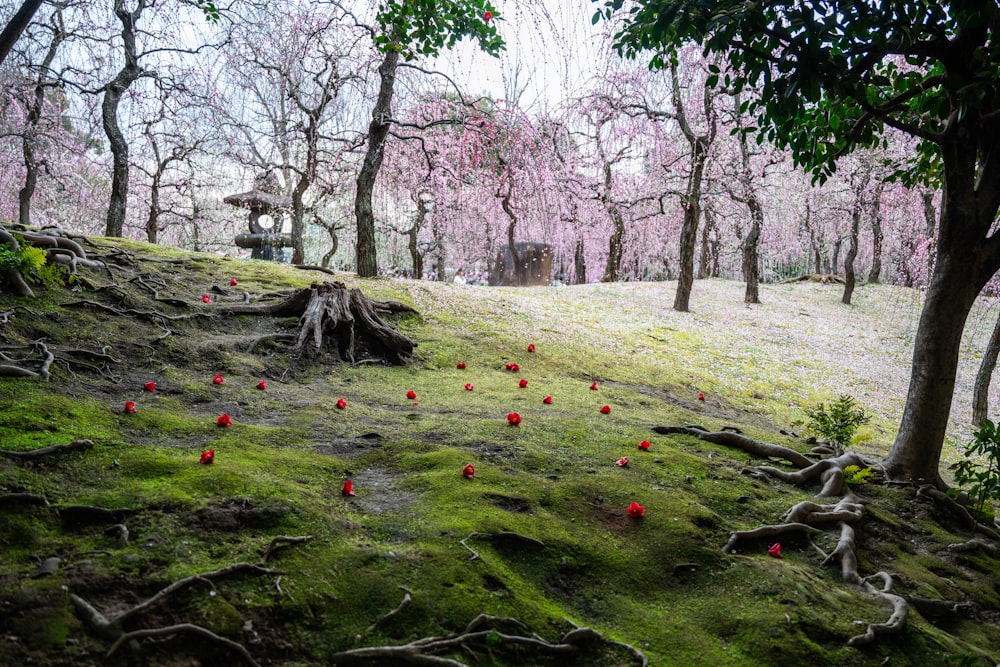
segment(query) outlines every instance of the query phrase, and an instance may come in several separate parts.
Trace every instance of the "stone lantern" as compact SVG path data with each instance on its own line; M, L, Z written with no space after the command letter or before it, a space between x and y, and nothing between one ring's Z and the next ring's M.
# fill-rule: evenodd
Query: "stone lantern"
M281 248L293 246L290 235L281 233L284 214L292 205L291 199L280 194L280 188L274 174L269 171L257 176L254 187L252 191L225 196L223 202L249 211L249 227L250 233L237 235L233 242L239 247L252 249L251 257L255 259L281 260ZM271 226L265 228L260 221L262 215L268 215L272 220Z

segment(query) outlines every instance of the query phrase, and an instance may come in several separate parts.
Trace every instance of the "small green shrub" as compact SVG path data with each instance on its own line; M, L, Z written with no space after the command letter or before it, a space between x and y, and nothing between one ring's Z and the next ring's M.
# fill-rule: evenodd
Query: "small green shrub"
M956 485L963 488L967 487L975 509L981 514L985 512L987 503L991 501L1000 501L1000 431L995 423L987 419L982 421L973 436L973 440L966 446L964 453L965 459L949 466L954 472ZM958 490L948 492L953 496L958 494Z
M862 468L856 465L852 465L844 467L845 481L850 485L859 485L866 484L873 475L874 474L870 467Z
M809 418L808 428L831 443L843 447L849 445L857 429L861 425L869 422L871 418L851 396L845 394L840 396L827 407L821 402L816 408L809 408L805 410Z

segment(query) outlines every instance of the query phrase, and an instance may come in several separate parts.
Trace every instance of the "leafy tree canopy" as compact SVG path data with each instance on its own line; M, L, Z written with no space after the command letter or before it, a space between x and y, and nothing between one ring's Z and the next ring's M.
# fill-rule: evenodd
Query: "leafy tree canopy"
M434 57L443 49L450 49L462 38L469 37L477 41L484 52L494 56L504 49L504 42L494 26L499 19L497 11L488 1L480 0L382 0L376 19L382 32L376 38L376 42L383 51L398 50L408 58L420 55Z
M887 124L920 139L920 146L910 170L897 174L907 182L938 179L942 138L961 127L966 131L994 133L1000 110L1000 45L997 40L1000 12L996 0L779 0L748 2L741 0L604 0L593 21L623 16L622 27L615 37L617 50L627 57L651 50L653 68L666 66L676 45L692 40L702 44L707 52L723 53L729 67L715 71L710 83L738 91L748 86L757 89L760 98L744 103L757 117L763 136L792 151L795 160L822 181L835 170L835 158L858 147L876 147L883 144L882 131Z

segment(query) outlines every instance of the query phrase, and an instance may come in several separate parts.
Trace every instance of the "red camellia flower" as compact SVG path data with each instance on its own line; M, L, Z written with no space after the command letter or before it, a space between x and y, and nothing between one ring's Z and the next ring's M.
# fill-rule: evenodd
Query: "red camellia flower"
M701 401L705 401L705 397L703 393L699 393L698 395L698 399Z
M156 383L153 381L151 381L144 384L144 389L151 392L155 391L156 387Z
M534 353L535 351L535 346L533 343L528 345L527 350L530 353Z
M456 364L456 368L459 369L466 369L466 367L467 367L465 362L459 362Z
M603 414L607 415L611 413L611 409L609 405L605 405L600 408L600 412Z
M127 401L124 405L124 412L129 414L136 413L136 407L135 402L131 401Z
M521 379L519 382L519 387L522 388L526 388L528 385L528 381L525 379Z
M648 451L651 443L648 441L644 440L639 443L638 448L638 449L646 451Z
M257 389L262 390L266 390L267 388L266 382L262 379L256 386Z
M236 286L239 284L238 283L237 279L233 278L231 278L229 282L229 286Z
M521 423L522 419L518 413L509 413L506 418L509 425L513 426L517 426Z
M491 11L487 10L488 11L485 11L483 16L484 20L484 22L489 23L493 17L493 15Z
M598 386L596 381L593 381L591 385L590 386L590 390L594 390L594 391L598 390Z
M221 373L217 373L213 378L213 384L220 385L224 384L224 379Z
M636 502L632 502L628 508L627 511L628 516L632 518L641 518L644 516L645 506L640 505Z
M346 497L352 497L356 495L353 486L353 482L350 480L346 480L341 490L342 495Z
M406 397L411 400L415 399L416 395L415 391L411 390L407 391Z
M214 461L214 449L201 452L200 461L201 464L212 464Z
M768 552L772 557L779 558L783 557L781 553L781 547L780 543L776 543L768 548Z
M464 467L462 472L463 476L469 479L474 478L475 474L475 467L471 464L469 464Z
M553 400L551 395L547 395L543 400L543 404L552 404Z
M615 465L620 467L624 467L628 465L629 461L629 457L628 456L624 456L622 457L616 461Z
M223 427L227 427L231 426L231 419L229 415L224 413L217 418L217 426Z
M518 372L520 369L518 364L514 363L509 363L505 364L505 369L514 372Z
M472 391L474 389L474 385L470 383L468 383L464 385L464 389L468 391Z
M203 294L201 297L202 302L205 303L210 303L211 301L211 297L207 294Z
M337 408L342 410L346 408L347 407L347 403L345 399L341 397L337 400L336 405Z

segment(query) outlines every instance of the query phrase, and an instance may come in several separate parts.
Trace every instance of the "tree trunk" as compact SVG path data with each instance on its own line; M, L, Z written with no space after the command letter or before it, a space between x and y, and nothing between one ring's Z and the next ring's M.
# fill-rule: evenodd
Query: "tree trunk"
M759 247L763 218L763 211L755 192L751 190L747 192L747 205L751 214L751 227L742 245L742 271L744 280L746 284L745 297L744 301L748 304L759 304Z
M383 161L385 144L390 127L392 110L391 106L399 57L399 52L390 49L386 53L378 70L380 77L380 88L368 133L368 148L357 181L357 189L355 203L355 213L357 229L356 252L356 264L357 274L361 277L374 277L378 275L377 255L372 197L375 181Z
M873 247L872 264L867 281L871 284L878 284L880 281L884 235L882 223L881 204L882 195L885 185L884 181L881 181L874 194L874 198L872 204L872 219Z
M156 244L158 240L160 204L160 185L161 173L158 169L151 182L150 193L150 201L146 225L147 242L151 244Z
M708 210L706 208L704 215L705 224L702 230L700 249L700 258L697 279L708 279L711 275L711 234L713 229L714 221Z
M972 402L972 425L975 427L988 418L989 389L1000 351L1000 316L998 316L990 339L985 350L974 384Z
M5 27L0 36L0 64L2 64L9 52L20 36L25 28L29 25L34 15L44 0L25 0L21 6Z
M856 276L854 262L857 255L860 218L860 213L858 210L852 217L852 231L849 238L850 242L844 265L845 269L845 286L842 298L842 302L847 305L850 305L852 296L856 285Z
M615 204L610 203L607 210L613 224L613 231L609 239L609 251L602 282L617 282L620 277L623 252L623 239L625 230L624 221L619 208Z
M938 469L953 396L963 329L970 310L982 288L1000 268L1000 243L989 235L1000 201L995 194L995 185L1000 178L1000 164L986 160L977 174L977 141L982 138L966 126L951 131L942 142L943 173L945 177L936 258L915 338L910 384L899 430L893 445L882 465L890 478L943 484Z
M102 104L102 122L109 144L113 159L112 174L112 190L107 214L105 235L111 237L122 237L126 214L129 179L129 152L128 145L119 127L117 114L122 95L128 88L142 73L138 60L136 45L136 24L148 0L140 0L132 13L128 12L124 7L124 0L114 0L114 11L123 26L121 31L125 60L125 64L115 77L104 87L105 94Z
M708 86L704 87L703 106L708 129L704 135L696 135L688 123L680 95L680 86L677 73L677 65L671 64L672 97L677 121L691 149L691 161L685 193L682 200L684 215L681 229L678 284L673 309L682 313L689 311L690 296L693 284L695 247L697 240L697 230L701 213L701 194L702 182L709 149L715 137L717 125L712 103L712 88Z
M582 238L578 238L575 245L574 256L574 284L586 284L587 280L586 269L586 262L584 250L584 243Z
M22 136L22 154L25 167L25 178L23 187L19 190L18 197L19 223L26 227L31 225L30 214L31 200L36 188L40 166L36 157L35 148L39 133L38 128L45 105L45 88L51 66L60 45L66 36L60 7L57 6L52 26L53 30L52 38L44 58L38 67L38 73L33 94L28 100L25 128L25 132ZM21 11L26 11L30 3L26 2ZM34 9L29 10L34 13Z

